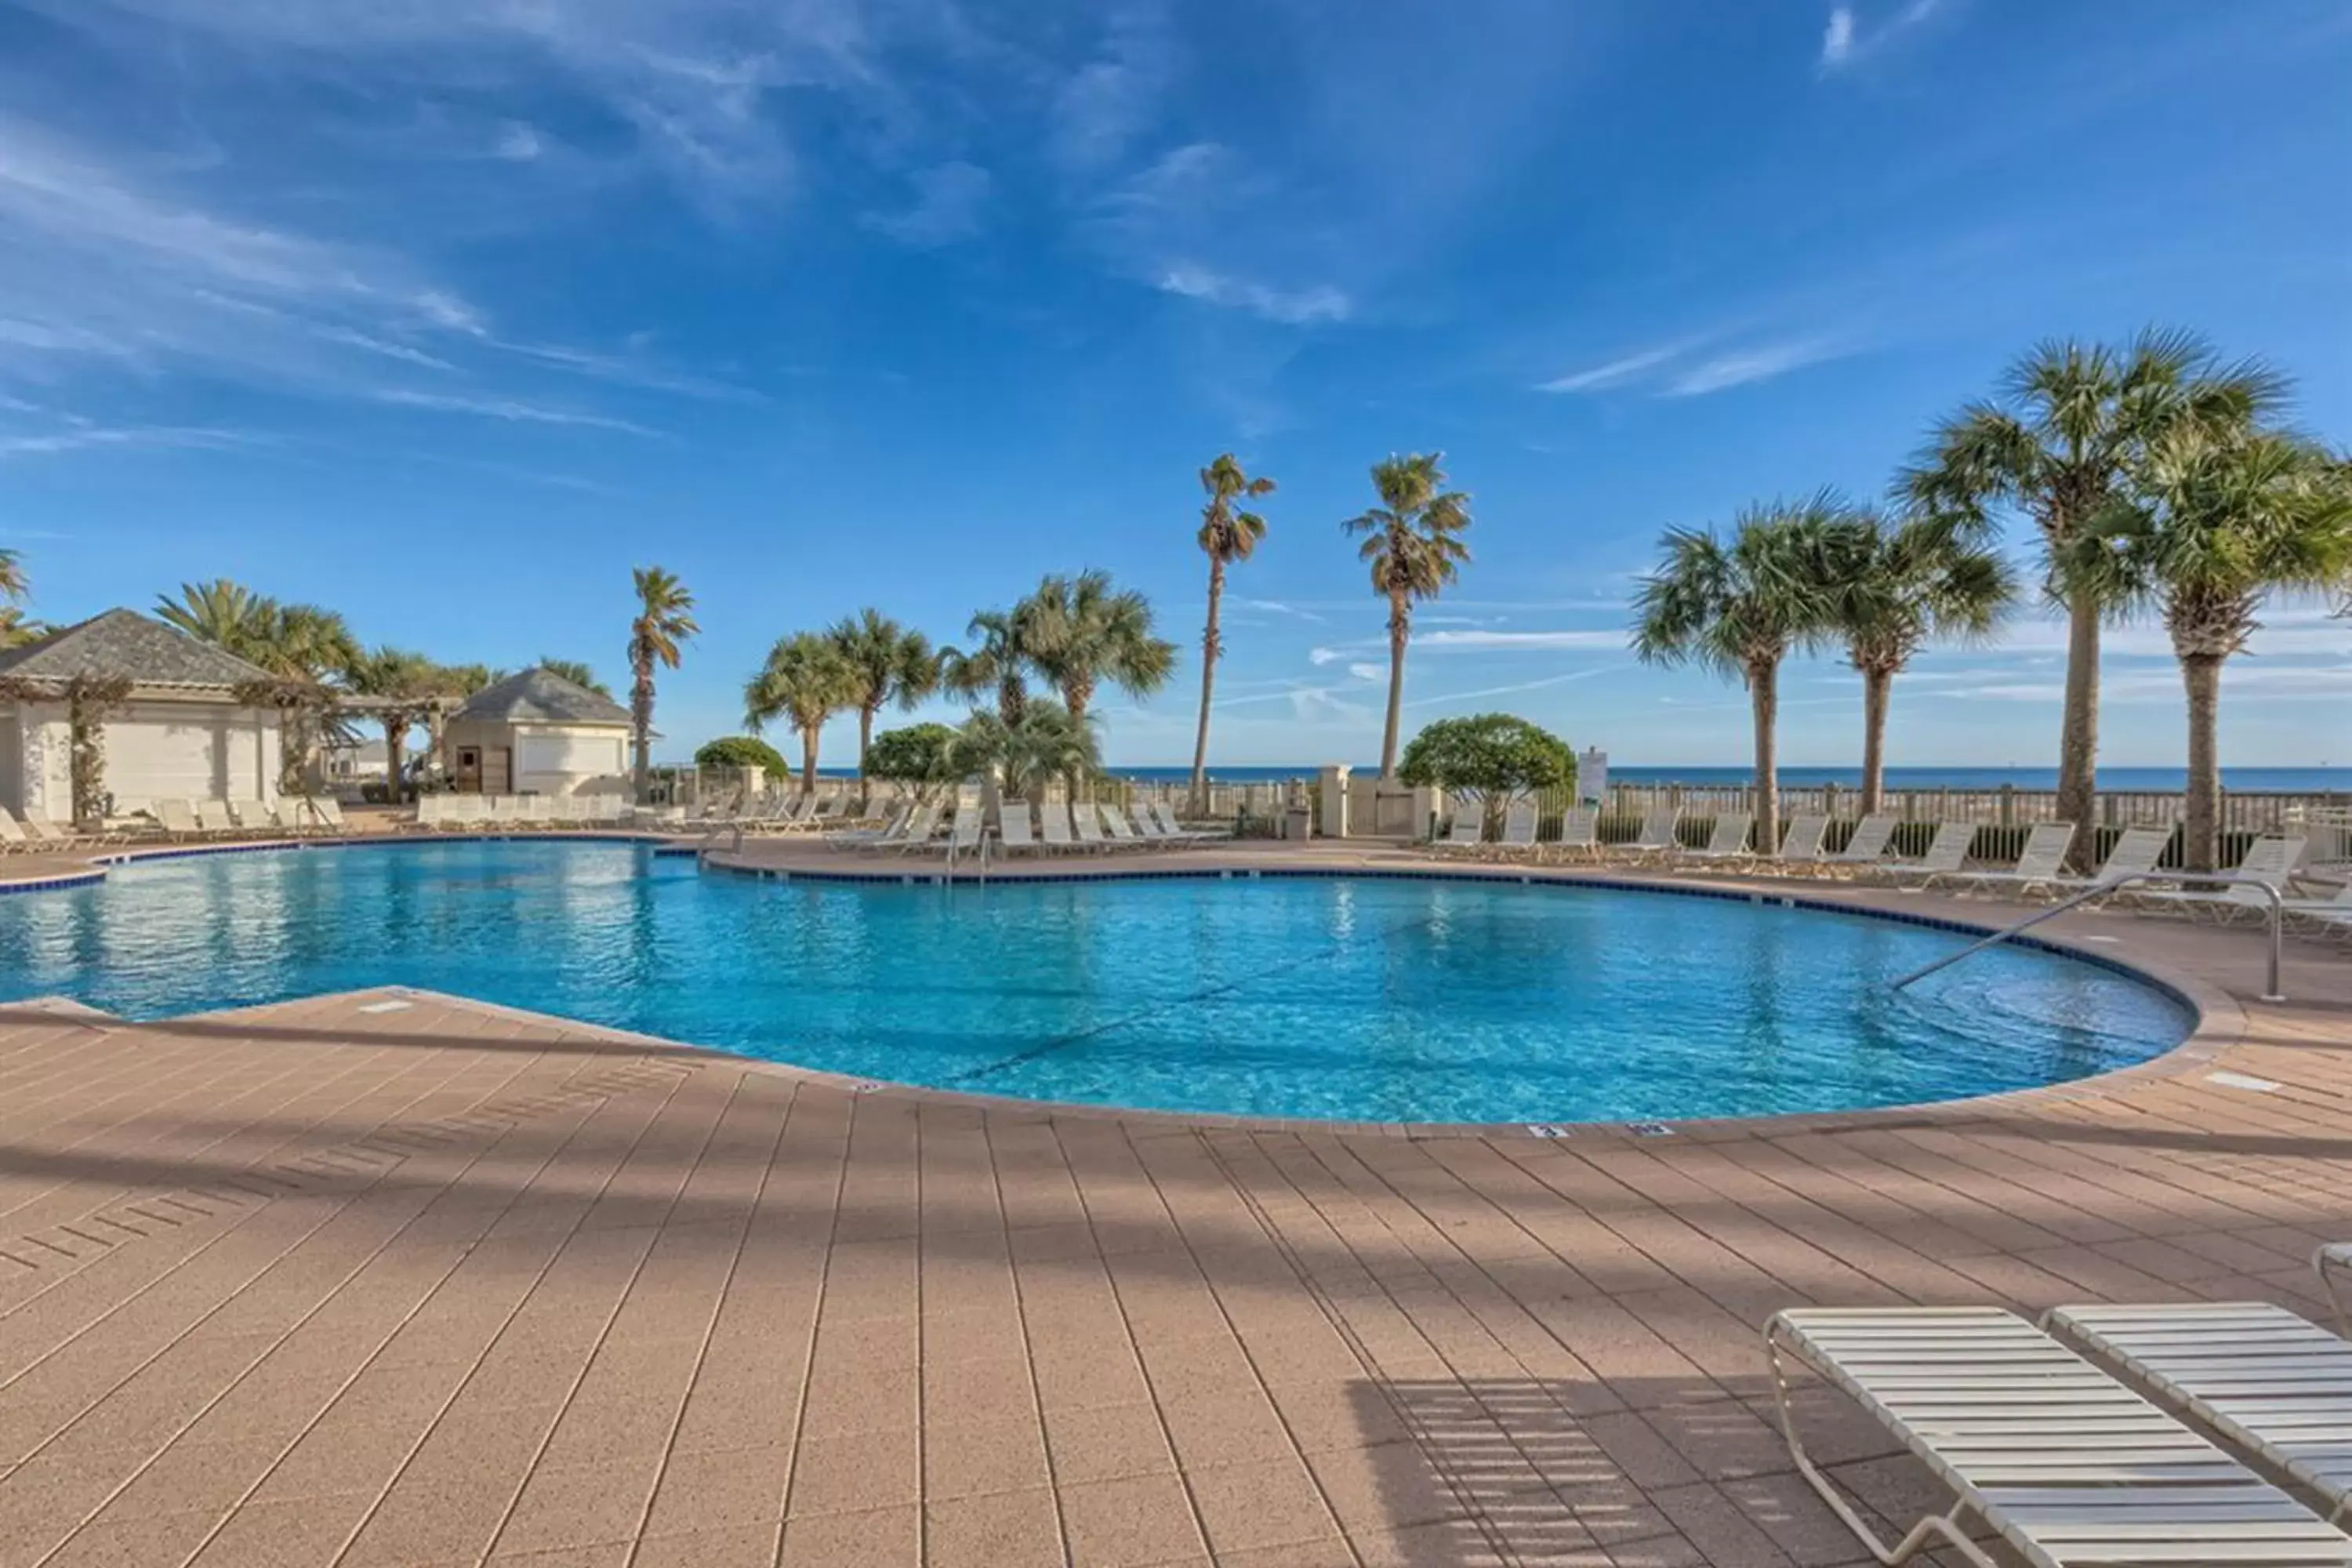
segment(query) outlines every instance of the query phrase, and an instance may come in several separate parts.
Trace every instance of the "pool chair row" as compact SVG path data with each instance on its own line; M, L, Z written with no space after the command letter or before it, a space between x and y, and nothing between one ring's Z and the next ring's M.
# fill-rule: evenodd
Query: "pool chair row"
M952 807L938 802L900 808L881 828L826 834L824 840L836 847L948 854L952 857L982 854L984 846L1002 855L1076 854L1189 847L1224 838L1228 834L1184 828L1164 804L1129 815L1123 807L1107 803L1025 802L1009 799L1001 804L994 835L988 833L985 808L978 802L961 801Z
M1879 1562L1896 1565L1928 1549L1996 1568L1980 1538L1989 1534L2035 1568L2127 1568L2146 1564L2207 1564L2245 1568L2352 1568L2352 1352L2344 1292L2352 1278L2352 1245L2323 1248L2315 1264L2336 1312L2336 1334L2273 1302L2059 1307L2035 1323L2000 1308L1802 1309L1775 1314L1764 1334L1781 1429L1800 1473ZM1805 1450L1790 1397L1790 1365L1803 1367L1855 1402L1955 1494L1949 1510L1923 1517L1896 1542L1884 1541Z
M500 828L530 830L570 829L617 826L636 820L636 810L619 794L595 793L570 795L499 795L437 794L419 796L414 822L420 828L447 831L472 831Z
M331 796L283 796L272 802L160 799L151 804L150 812L156 827L153 835L176 843L239 838L268 838L346 833L352 830L337 801Z

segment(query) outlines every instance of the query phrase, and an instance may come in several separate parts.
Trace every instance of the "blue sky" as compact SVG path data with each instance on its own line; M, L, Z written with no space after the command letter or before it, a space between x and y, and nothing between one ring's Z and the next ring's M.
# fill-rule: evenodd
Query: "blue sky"
M2035 338L2186 324L2300 377L2302 424L2336 441L2352 436L2351 14L2336 0L2025 5L2021 0L1859 0L1851 5L1614 0L0 0L0 541L27 555L41 616L64 620L217 574L344 610L365 637L496 664L581 657L618 684L631 564L658 561L696 588L706 630L661 700L672 752L736 726L740 685L774 637L873 603L946 640L1049 571L1099 566L1151 593L1187 663L1148 706L1106 705L1113 762L1189 761L1202 581L1194 470L1223 448L1278 480L1267 544L1233 584L1215 756L1235 764L1370 758L1378 752L1381 616L1337 522L1369 503L1366 467L1388 451L1443 448L1477 517L1463 584L1420 616L1408 719L1506 706L1631 763L1744 762L1745 700L1732 686L1630 666L1622 604L1661 531L1827 484L1874 496L1926 429ZM2059 637L2029 616L1999 648L1932 653L1896 693L1894 762L2047 764L2054 752ZM2352 763L2352 625L2289 605L2232 669L2222 724L2231 763ZM2105 760L2177 763L2180 704L2158 629L2113 638ZM1855 682L1824 659L1788 672L1783 758L1838 764L1858 753Z

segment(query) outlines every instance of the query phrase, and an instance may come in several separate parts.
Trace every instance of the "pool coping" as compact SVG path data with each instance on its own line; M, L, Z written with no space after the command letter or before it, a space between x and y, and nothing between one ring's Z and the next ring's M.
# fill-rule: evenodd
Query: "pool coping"
M2115 955L2053 933L2014 938L2018 944L2085 963L2152 986L2190 1011L2190 1028L2177 1045L2143 1061L2057 1084L2032 1086L1958 1099L1843 1110L1631 1121L1355 1121L1108 1106L958 1090L841 1073L401 983L312 995L310 999L387 995L451 999L514 1017L591 1032L603 1038L761 1068L853 1094L1081 1120L1197 1129L1386 1136L1412 1140L1509 1137L1578 1141L1678 1139L1705 1142L1971 1121L2021 1104L2052 1105L2099 1099L2137 1083L2181 1079L2210 1066L2247 1036L2248 1018L2242 1005L2221 986L2168 965ZM1703 883L1553 867L1499 867L1433 861L1411 865L1144 866L1110 862L1052 872L993 872L984 879L885 869L771 868L734 863L667 834L592 832L398 833L139 847L94 858L89 871L0 882L0 894L71 889L104 880L107 868L141 861L228 853L454 842L571 841L652 844L661 858L695 858L703 871L781 882L929 884L984 890L990 884L1145 880L1339 879L1442 880L1581 887L1784 907L1982 936L2003 926L1802 895L1769 883ZM233 1008L175 1016L216 1016Z

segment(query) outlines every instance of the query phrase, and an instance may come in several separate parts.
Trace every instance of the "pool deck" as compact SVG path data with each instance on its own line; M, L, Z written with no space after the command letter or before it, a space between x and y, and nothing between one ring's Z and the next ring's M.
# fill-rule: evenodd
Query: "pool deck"
M0 1568L203 1563L207 1568L667 1568L1216 1564L1253 1568L1861 1564L1869 1559L1797 1477L1771 1424L1757 1327L1783 1305L2266 1299L2318 1312L2310 1251L2352 1233L2352 960L2291 940L2284 1005L2259 1003L2256 937L2112 914L2054 921L2058 938L2159 971L2209 1006L2195 1048L2092 1083L1916 1111L1633 1129L1364 1129L1082 1112L863 1086L423 992L375 991L134 1026L55 1003L0 1005ZM1817 1454L1885 1521L1944 1506L1927 1473L1849 1406L1812 1390L1802 1402ZM1407 868L1431 863L1396 851L1238 846L1163 858L1161 868ZM1774 881L1763 889L1996 924L2011 908ZM796 843L745 851L771 872L873 863Z

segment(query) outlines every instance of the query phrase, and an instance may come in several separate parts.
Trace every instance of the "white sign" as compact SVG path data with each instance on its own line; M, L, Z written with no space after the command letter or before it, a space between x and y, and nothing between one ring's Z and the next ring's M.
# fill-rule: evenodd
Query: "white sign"
M1594 747L1580 753L1578 759L1578 793L1581 802L1596 805L1605 804L1607 793L1609 763L1607 752Z

